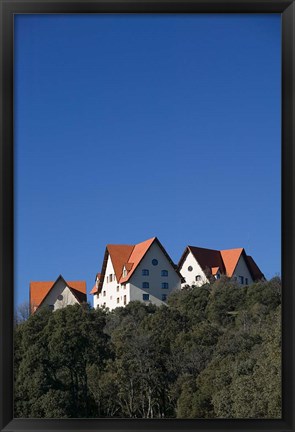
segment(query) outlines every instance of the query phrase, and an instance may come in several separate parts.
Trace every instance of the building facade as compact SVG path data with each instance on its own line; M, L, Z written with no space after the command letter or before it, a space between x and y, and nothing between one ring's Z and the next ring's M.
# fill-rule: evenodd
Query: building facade
M191 246L187 246L178 264L178 269L184 280L181 286L190 285L200 286L208 282L212 278L218 279L222 274L235 280L241 285L248 285L258 280L265 280L265 277L251 256L248 256L243 248L223 250L215 250L202 248Z
M30 310L32 314L41 307L47 306L53 311L70 305L86 303L87 302L86 285L86 281L70 281L66 282L64 278L60 275L55 281L35 281L30 283Z
M135 245L107 245L101 272L97 274L95 285L90 293L94 295L94 307L106 307L111 310L117 307L126 306L129 302L138 300L147 304L152 303L159 306L165 304L170 293L177 289L181 289L181 276L175 265L158 239L155 237Z

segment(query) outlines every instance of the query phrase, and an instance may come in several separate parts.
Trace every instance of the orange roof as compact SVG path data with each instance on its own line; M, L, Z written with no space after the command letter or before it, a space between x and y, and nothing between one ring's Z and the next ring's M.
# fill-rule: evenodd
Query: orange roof
M132 263L133 264L131 268L129 269L126 267L127 270L129 270L127 276L120 279L120 283L123 283L128 281L141 261L148 250L152 244L156 239L156 237L154 237L150 239L135 245L129 258L128 263Z
M232 277L233 274L243 250L243 248L236 248L238 249L221 250L220 253L222 257L225 267L227 276Z
M98 288L96 284L95 284L90 292L90 294L96 294L98 290Z
M211 270L212 275L216 275L219 270L219 267L212 267Z
M31 311L34 312L35 308L38 308L44 300L58 280L62 278L66 284L72 291L75 296L79 302L86 301L86 281L72 281L66 282L60 274L56 281L34 281L30 282L30 303Z
M224 250L215 250L191 246L187 246L178 264L178 268L181 268L188 254L191 252L203 270L209 269L214 276L219 269L222 274L226 274L228 277L232 277L233 275L239 260L242 254L245 260L251 275L254 281L257 280L264 279L264 276L255 262L252 257L248 256L243 248L239 248Z
M124 264L128 262L129 260L130 255L134 247L134 245L107 245L107 251L111 258L111 259L114 269L117 281L119 281L122 275L122 272ZM105 274L105 270L100 273Z
M110 256L114 269L116 276L117 281L120 283L126 283L131 277L142 260L152 244L156 241L159 246L181 279L182 277L178 270L165 250L157 238L154 237L143 242L139 243L135 245L107 245L105 252L103 264L101 272L101 278L98 287L98 292L100 292L103 284L108 258ZM127 275L123 277L123 268L125 267L127 271Z

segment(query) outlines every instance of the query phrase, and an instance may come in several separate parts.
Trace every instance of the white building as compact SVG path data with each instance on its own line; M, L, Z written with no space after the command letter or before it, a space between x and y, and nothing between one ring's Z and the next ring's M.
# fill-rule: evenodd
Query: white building
M106 307L111 310L118 307L127 305L131 301L139 301L161 305L165 303L169 294L173 291L181 288L181 276L176 267L162 245L156 237L135 245L107 245L105 252L101 273L97 274L96 278L96 282L91 292L94 296L94 306Z
M199 286L209 282L210 277L220 278L221 275L225 275L238 281L239 284L244 285L248 285L258 280L265 279L263 274L251 256L248 256L243 248L224 250L215 250L202 248L191 246L187 246L179 262L178 267L179 271L184 279L182 286L189 285L194 285Z
M32 314L40 307L46 306L53 310L65 307L69 305L80 304L87 302L86 285L86 281L70 281L66 282L64 278L60 275L55 281L38 281L30 282L30 310Z

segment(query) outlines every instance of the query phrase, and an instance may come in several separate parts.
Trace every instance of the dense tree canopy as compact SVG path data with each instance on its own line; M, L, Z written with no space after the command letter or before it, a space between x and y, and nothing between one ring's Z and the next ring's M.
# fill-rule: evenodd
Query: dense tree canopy
M111 311L76 305L52 312L44 307L25 320L17 320L15 328L15 416L27 418L67 418L100 417L161 418L281 418L281 283L279 278L242 287L225 277L213 283L199 287L187 287L170 295L167 306L158 307L137 302L133 302L122 308Z

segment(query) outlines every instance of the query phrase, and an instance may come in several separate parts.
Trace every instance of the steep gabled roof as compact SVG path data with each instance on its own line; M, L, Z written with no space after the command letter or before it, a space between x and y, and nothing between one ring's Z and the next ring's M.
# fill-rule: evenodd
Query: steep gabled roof
M227 276L232 277L239 260L242 253L243 253L244 249L242 248L237 248L235 249L221 250L220 253L223 261Z
M127 269L128 273L126 277L121 277L120 279L120 283L127 283L130 278L149 249L156 239L156 237L152 238L138 244L134 245L130 256L127 263L125 263L126 271Z
M128 282L142 260L153 243L157 243L160 248L178 275L182 280L182 277L177 268L164 248L157 238L153 237L143 242L133 245L107 245L105 252L100 281L98 287L98 292L100 292L103 284L108 258L110 256L114 269L117 281L124 284ZM126 276L123 276L123 272L124 266L128 272ZM95 293L94 287L93 292Z
M251 256L247 255L247 260L248 266L250 269L251 275L252 273L253 280L258 280L265 279L265 277L264 275L259 268L256 263Z
M86 281L72 281L66 282L61 275L54 281L34 281L30 282L30 303L31 311L33 312L35 307L38 308L44 301L52 289L61 278L65 284L69 288L79 303L85 302L87 301L86 288Z
M183 263L189 252L191 252L203 270L207 268L211 269L218 267L223 274L225 271L224 265L219 251L215 250L197 247L191 246L187 246L187 247L178 264L179 269Z
M188 254L191 252L203 270L209 269L212 275L215 275L219 269L221 273L225 274L229 277L232 277L241 256L243 256L253 280L265 279L263 274L251 256L246 255L244 248L239 248L224 250L215 250L191 246L187 246L178 264L178 269L182 266Z
M91 291L90 290L90 294L94 294L93 295L97 293L98 291L98 285L97 280L99 283L99 281L101 277L101 273L97 273L96 276L96 282Z

